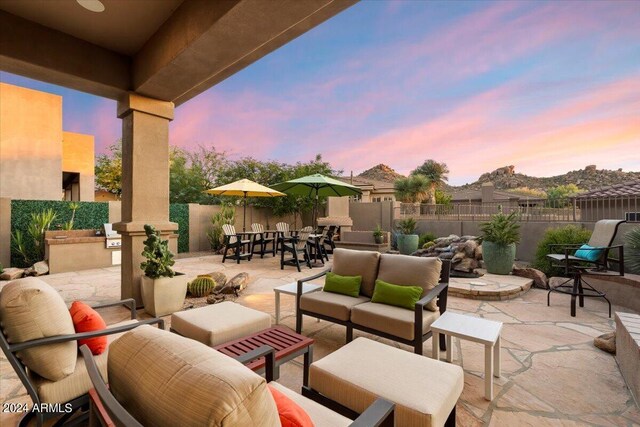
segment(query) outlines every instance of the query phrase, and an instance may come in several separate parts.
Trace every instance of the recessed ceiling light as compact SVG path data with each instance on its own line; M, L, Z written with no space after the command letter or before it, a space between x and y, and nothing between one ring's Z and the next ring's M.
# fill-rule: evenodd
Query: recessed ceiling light
M76 0L79 5L90 11L95 12L102 12L106 9L105 8L104 4L99 0Z

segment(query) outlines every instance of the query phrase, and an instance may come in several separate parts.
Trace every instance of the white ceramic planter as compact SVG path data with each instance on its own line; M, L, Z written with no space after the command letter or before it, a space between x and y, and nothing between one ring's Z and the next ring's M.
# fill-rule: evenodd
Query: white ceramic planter
M175 277L169 278L165 277L157 279L151 279L143 275L141 279L141 288L142 300L145 312L155 317L165 316L177 311L181 310L187 293L187 275L180 273L176 273Z

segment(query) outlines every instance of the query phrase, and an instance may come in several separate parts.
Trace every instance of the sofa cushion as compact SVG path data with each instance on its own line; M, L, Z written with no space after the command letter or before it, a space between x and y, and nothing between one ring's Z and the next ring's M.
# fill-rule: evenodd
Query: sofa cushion
M369 298L362 296L356 298L340 294L321 291L305 294L300 297L300 307L304 310L323 315L339 320L346 321L350 320L350 314L352 307L369 301Z
M115 398L143 425L254 426L271 426L280 424L276 405L267 388L265 380L239 362L197 341L149 326L144 325L125 334L109 347L108 370L110 388Z
M332 272L339 275L346 276L362 276L362 282L360 292L363 295L370 298L372 296L376 278L378 271L378 267L380 256L379 252L367 251L359 251L339 248L335 248L333 255L333 261Z
M330 292L342 294L354 297L359 297L362 280L362 276L342 276L329 271L325 278L325 283L323 289L326 292Z
M415 312L404 308L383 304L368 302L353 307L351 311L351 321L356 324L364 326L410 340L414 340L414 326ZM427 332L432 324L440 315L438 311L433 312L424 310L423 315L423 333Z
M30 377L35 387L42 402L47 403L64 403L86 394L93 387L89 377L83 357L80 355L77 360L75 371L70 375L58 381L51 381L41 377L36 374L30 374ZM98 356L93 357L103 378L107 381L107 369L108 347L107 350ZM110 328L137 323L137 320L128 320L115 324L109 325ZM106 335L108 343L112 343L125 333Z
M437 258L431 258L403 255L383 254L380 258L380 267L378 273L377 279L393 284L409 286L419 286L423 288L422 298L427 292L438 285L442 266L442 262ZM435 298L426 305L427 310L435 311L438 309Z
M438 361L378 342L360 337L312 364L310 368L310 387L329 398L355 411L360 413L380 397L396 403L395 414L395 426L444 426L448 416L462 393L464 382L463 369L459 366Z
M376 284L371 301L375 303L379 303L391 305L412 310L414 310L416 304L420 298L423 291L421 287L417 286L408 286L391 284L380 280L376 280Z
M5 285L0 293L0 324L9 343L19 343L31 340L61 335L74 334L75 330L70 313L63 299L50 285L35 277L31 277L13 281ZM54 381L60 380L74 372L78 355L77 344L74 340L69 342L39 346L19 352L18 356L28 368L46 379Z
M308 414L313 422L315 427L345 427L351 425L352 421L345 417L316 402L297 393L276 382L271 382L269 385L274 389L276 389L296 403Z

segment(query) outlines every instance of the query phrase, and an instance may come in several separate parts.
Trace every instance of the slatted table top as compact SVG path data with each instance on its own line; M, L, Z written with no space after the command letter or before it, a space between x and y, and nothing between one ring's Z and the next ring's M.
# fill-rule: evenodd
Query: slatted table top
M231 357L235 358L264 345L268 345L274 348L276 352L275 355L276 362L287 356L313 344L315 340L296 333L288 328L281 326L274 326L251 335L213 347L217 350ZM263 368L266 360L262 357L245 365L255 371Z

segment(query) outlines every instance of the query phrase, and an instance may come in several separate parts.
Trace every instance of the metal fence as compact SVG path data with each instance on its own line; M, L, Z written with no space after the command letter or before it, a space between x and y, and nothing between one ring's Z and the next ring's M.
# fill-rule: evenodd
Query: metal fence
M454 202L448 205L428 204L416 204L402 203L394 209L394 218L399 219L410 217L417 219L439 220L486 221L493 215L501 211L507 214L515 211L519 213L521 221L572 222L580 221L585 222L595 222L601 219L624 219L627 212L640 212L640 196L626 196L624 197L596 198L536 199L521 199L517 201L464 203Z

